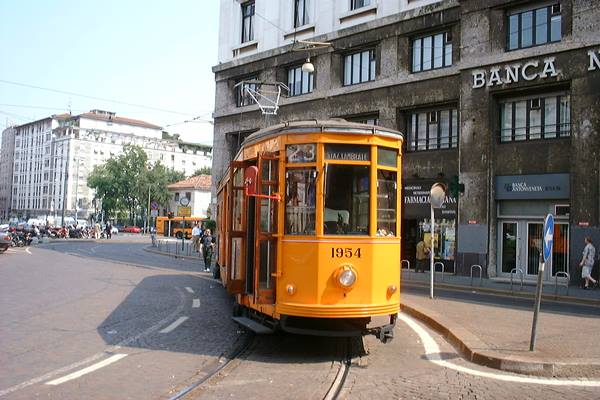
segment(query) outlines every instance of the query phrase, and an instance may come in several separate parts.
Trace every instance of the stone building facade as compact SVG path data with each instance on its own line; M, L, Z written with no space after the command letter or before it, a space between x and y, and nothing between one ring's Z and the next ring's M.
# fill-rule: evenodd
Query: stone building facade
M220 64L214 67L216 90L213 175L216 183L245 136L261 127L288 120L340 117L397 129L405 134L403 165L403 257L413 263L416 243L431 235L428 217L428 189L434 181L458 184L460 189L448 195L446 207L436 214L441 223L434 233L437 259L447 270L468 276L472 265L482 265L485 276L507 278L515 268L532 280L537 273L543 220L548 212L556 216L554 265L545 272L548 281L560 270L577 277L584 236L591 236L600 245L600 10L594 0L519 1L512 0L399 2L400 7L391 14L386 1L367 1L355 10L339 10L341 2L351 7L357 2L321 1L309 11L309 26L286 30L284 15L295 15L296 1L281 2L279 11L269 10L262 0L255 0L253 13L271 21L271 34L282 36L277 47L262 46L259 36L247 47L235 36L222 34ZM241 101L234 84L246 78L282 82L296 90L295 73L309 55L315 67L307 88L302 77L296 94L282 99L277 116L263 116L255 104ZM310 52L294 51L294 31L299 39L329 42L332 46ZM249 4L222 0L222 12ZM221 21L232 21L232 15L221 14ZM326 2L332 12L320 13ZM323 17L330 23L319 23Z

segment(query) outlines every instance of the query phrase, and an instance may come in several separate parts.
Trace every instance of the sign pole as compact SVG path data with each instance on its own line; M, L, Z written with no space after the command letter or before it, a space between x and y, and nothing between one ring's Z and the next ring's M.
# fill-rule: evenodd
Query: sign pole
M184 251L185 239L185 227L186 229L185 222L185 216L183 216L182 219L183 230L182 233L182 252Z
M434 206L430 207L431 211L431 225L430 256L430 299L434 299L434 242L435 227L434 216Z
M543 262L542 254L540 254L540 260L542 261L539 265L538 271L537 284L536 295L535 299L534 312L532 326L529 351L534 351L537 335L537 325L538 317L540 309L541 302L542 292L543 279L542 279L545 267L545 262Z
M549 214L546 217L542 233L542 245L543 251L540 255L540 264L538 270L538 274L536 294L534 308L534 312L532 326L529 351L534 351L537 337L537 325L540 308L543 289L543 277L546 263L551 263L552 259L554 224L553 215Z

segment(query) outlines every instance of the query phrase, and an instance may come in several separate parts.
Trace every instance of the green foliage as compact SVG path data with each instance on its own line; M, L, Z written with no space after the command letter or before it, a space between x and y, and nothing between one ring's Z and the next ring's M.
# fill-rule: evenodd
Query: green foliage
M123 153L117 157L109 159L104 164L96 166L88 178L87 186L96 190L96 198L102 199L102 206L108 218L114 218L124 212L128 212L130 224L136 220L136 216L147 213L149 190L151 200L163 205L168 204L169 194L166 185L184 179L183 173L168 169L158 162L153 165L148 165L148 158L144 150L138 146L126 146Z
M204 175L210 175L212 174L212 170L211 167L205 166L194 171L195 172L191 175L193 176Z

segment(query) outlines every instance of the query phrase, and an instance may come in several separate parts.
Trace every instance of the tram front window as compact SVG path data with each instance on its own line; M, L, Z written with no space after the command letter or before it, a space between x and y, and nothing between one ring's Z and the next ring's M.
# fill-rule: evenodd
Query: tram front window
M286 180L285 233L292 235L315 235L315 211L316 189L315 184L316 172L316 168L307 168L305 169L291 169L286 172Z
M370 167L361 165L349 165L329 164L326 168L325 203L324 216L324 233L332 235L368 235L370 206L369 193L369 175Z

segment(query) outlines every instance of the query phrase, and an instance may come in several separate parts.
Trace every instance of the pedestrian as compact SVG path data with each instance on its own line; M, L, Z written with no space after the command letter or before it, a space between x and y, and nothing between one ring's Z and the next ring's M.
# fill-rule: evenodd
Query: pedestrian
M200 228L196 222L192 230L192 239L193 251L195 252L199 252L200 250L200 241L202 232Z
M111 239L112 235L112 225L107 220L106 227L106 237L107 239Z
M598 286L598 282L591 275L594 264L595 258L595 247L593 246L591 237L589 236L584 239L586 244L583 251L582 255L582 259L579 265L582 267L582 277L585 281L584 285L584 289L589 289L590 281L594 285Z
M211 267L214 242L210 229L206 229L205 233L202 239L202 253L204 261L204 269L206 272L210 271L210 267Z
M416 246L416 266L415 268L416 272L424 272L427 268L427 263L429 256L430 252L430 248L426 242L422 239Z

